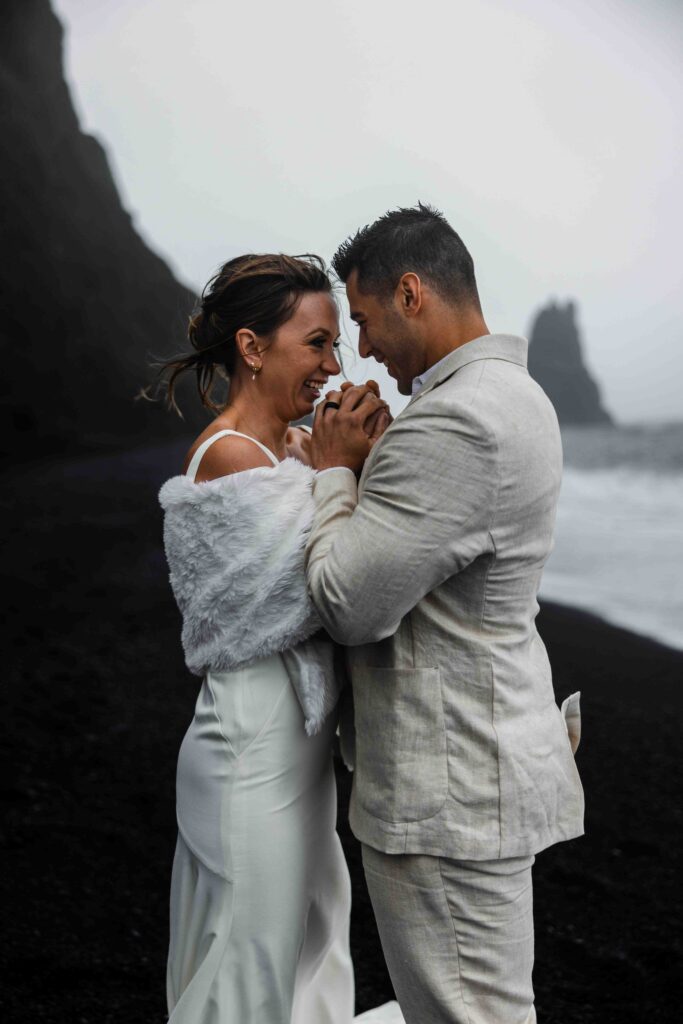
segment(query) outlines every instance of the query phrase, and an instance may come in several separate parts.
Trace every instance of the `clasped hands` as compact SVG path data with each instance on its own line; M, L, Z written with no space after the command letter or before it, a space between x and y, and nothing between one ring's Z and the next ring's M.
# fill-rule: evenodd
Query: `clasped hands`
M379 387L373 380L361 385L355 385L345 381L339 390L328 393L316 409L311 440L311 465L318 470L345 466L355 472L359 471L373 446L392 422L392 417L387 403L380 396Z

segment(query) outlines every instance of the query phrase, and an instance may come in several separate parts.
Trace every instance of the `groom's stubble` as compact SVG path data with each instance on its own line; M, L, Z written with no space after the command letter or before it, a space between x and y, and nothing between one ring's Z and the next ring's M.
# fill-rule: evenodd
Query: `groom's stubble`
M359 290L355 270L347 280L346 289L352 318L359 323L359 354L364 358L374 357L380 364L388 360L387 372L396 380L399 392L404 395L411 395L413 378L424 370L424 354L420 336L412 321L401 313L396 293L387 297Z

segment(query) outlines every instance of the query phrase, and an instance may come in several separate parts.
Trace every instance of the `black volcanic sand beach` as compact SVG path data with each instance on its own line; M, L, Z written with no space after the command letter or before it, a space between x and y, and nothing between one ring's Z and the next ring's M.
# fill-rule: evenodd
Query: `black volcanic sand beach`
M2 769L4 869L3 873L2 1014L4 1021L53 1023L163 1022L168 887L175 838L174 775L178 746L191 716L198 683L183 667L179 637L179 618L170 593L161 546L161 515L155 500L158 487L180 464L183 448L177 444L125 454L27 466L3 477L1 498L6 519L2 563L6 604ZM537 1001L540 1024L635 1024L681 1020L681 924L680 867L681 769L680 708L683 701L683 656L567 608L544 607L539 623L553 663L558 700L577 688L582 690L584 736L578 759L587 794L587 836L539 854L536 867ZM350 777L340 768L340 827L354 880L353 950L356 967L358 1013L392 996L362 878L358 849L344 822Z

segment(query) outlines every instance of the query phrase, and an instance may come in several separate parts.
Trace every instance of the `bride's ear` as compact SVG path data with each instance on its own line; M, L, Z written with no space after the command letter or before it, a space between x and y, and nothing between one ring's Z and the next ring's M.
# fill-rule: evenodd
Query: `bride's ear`
M254 363L261 361L260 349L256 335L251 330L245 329L241 329L236 332L235 339L236 347L238 353L249 367L253 368Z

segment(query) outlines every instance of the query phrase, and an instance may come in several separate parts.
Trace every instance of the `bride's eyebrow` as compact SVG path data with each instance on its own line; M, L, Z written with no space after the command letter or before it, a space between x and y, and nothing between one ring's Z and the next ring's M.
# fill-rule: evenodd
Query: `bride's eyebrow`
M331 332L326 328L322 327L318 327L313 329L306 334L306 338L313 336L318 336L322 334L328 337L331 336Z

